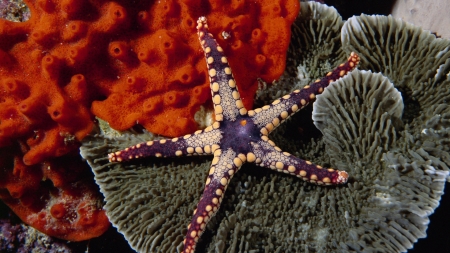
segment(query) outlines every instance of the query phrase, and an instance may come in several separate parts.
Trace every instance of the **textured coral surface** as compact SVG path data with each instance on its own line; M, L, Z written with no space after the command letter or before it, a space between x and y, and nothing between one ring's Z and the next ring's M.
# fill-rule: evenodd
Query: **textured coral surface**
M94 114L109 122L113 128L120 130L128 129L138 122L151 132L168 136L176 136L198 129L193 117L200 105L209 100L209 83L207 79L206 67L202 56L195 29L197 17L204 15L210 20L210 31L219 38L221 44L229 57L230 65L239 70L234 73L240 84L244 105L248 108L252 107L258 77L271 82L278 78L284 70L286 50L289 43L290 26L297 15L299 8L298 2L294 0L284 0L276 1L260 0L256 1L167 1L155 3L148 9L148 2L132 8L117 10L118 6L110 7L107 11L123 16L123 24L118 24L117 30L129 30L121 36L112 36L105 59L114 73L106 73L109 79L98 83L100 93L106 100L94 102L92 108Z
M55 252L62 253L68 253L72 252L69 246L39 232L33 228L28 226L24 224L16 224L6 219L0 219L0 251L4 253L15 253L32 252L51 253Z
M290 34L290 26L299 12L298 0L218 1L110 1L66 0L62 1L39 0L26 2L31 12L30 19L22 24L0 19L0 166L0 197L26 222L48 234L71 240L83 240L101 234L109 225L98 203L100 198L86 167L78 161L78 156L71 153L78 149L78 142L92 130L94 115L107 120L114 129L125 130L139 123L152 132L172 136L191 132L198 127L193 115L210 96L205 64L195 30L195 19L204 14L210 21L210 30L219 41L228 56L238 82L243 102L247 108L252 106L258 78L271 82L283 73Z
M251 107L257 85L256 80L259 76L269 82L278 78L284 70L286 50L289 42L290 26L299 11L299 2L294 0L282 0L277 2L269 1L172 1L157 2L141 1L137 4L126 1L117 2L101 1L38 1L28 4L32 14L30 20L21 24L4 21L0 23L2 43L0 47L3 60L3 88L15 105L13 119L10 126L2 124L1 144L29 131L33 115L44 116L58 125L50 128L59 130L46 134L60 142L64 139L57 133L63 131L71 132L80 140L90 129L92 115L88 112L92 101L92 113L108 121L114 129L125 130L138 123L152 132L169 136L186 133L198 128L192 116L208 98L209 92L205 65L195 33L195 21L199 15L206 15L210 21L211 32L217 37L229 57L239 83L245 106ZM43 157L58 154L57 147L44 153ZM20 129L14 128L20 121L26 121ZM78 119L76 123L70 120L76 113ZM20 94L12 94L19 89Z
M72 241L84 240L101 235L109 226L109 222L102 207L101 196L92 178L92 174L86 164L81 161L77 153L73 152L62 157L49 159L42 163L34 165L24 165L22 157L20 147L16 145L5 148L0 148L0 166L1 170L0 185L0 197L21 219L35 228L49 235Z
M113 253L117 252L124 253L137 253L130 249L127 242L124 240L123 235L119 234L111 225L108 230L99 237L88 240L77 242L63 240L46 235L28 225L23 223L7 206L0 202L0 252L5 253L69 253L106 252Z

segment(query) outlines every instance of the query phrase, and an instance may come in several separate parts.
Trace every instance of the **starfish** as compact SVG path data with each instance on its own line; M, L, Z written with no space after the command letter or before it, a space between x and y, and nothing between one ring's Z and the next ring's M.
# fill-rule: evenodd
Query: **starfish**
M267 137L274 129L295 113L307 105L331 83L355 68L359 61L359 56L352 52L346 63L342 64L323 78L317 80L312 84L274 101L270 104L257 109L247 111L242 102L228 62L221 48L209 32L205 17L200 17L197 22L198 36L206 58L214 107L215 121L212 125L202 130L180 137L140 143L120 151L109 154L109 161L114 162L122 162L147 156L164 157L199 155L214 155L202 196L192 217L184 242L184 253L190 253L194 252L196 245L208 222L217 211L222 201L227 187L232 177L245 162L252 163L301 178L306 181L320 185L334 185L346 183L348 176L346 172L320 166L301 159L281 150Z

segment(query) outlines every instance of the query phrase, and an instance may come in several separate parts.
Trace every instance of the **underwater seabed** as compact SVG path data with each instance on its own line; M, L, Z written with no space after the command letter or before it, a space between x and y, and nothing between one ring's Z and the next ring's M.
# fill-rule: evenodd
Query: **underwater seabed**
M450 209L450 198L449 189L446 189L447 194L443 195L438 208L436 208L435 213L430 216L430 223L427 232L427 237L419 240L414 244L414 248L408 251L408 253L444 252L450 248L450 241L448 237L450 234ZM128 245L125 239L114 228L110 228L107 232L98 238L93 239L86 242L76 243L67 243L68 247L71 251L66 252L91 252L95 253L100 252L134 252ZM390 13L390 9L395 1L389 0L329 0L324 2L330 5L334 5L345 19L353 15L358 15L362 12L368 14L381 14L386 15ZM0 205L0 220L8 217L8 210L2 205ZM65 243L65 241L59 240L55 240L59 243ZM196 252L202 252L199 248ZM448 183L445 184L448 188Z

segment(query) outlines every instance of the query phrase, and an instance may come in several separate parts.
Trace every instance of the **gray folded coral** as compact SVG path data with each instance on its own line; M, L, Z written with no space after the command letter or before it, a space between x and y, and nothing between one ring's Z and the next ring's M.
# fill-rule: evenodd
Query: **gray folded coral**
M429 216L439 204L449 174L450 156L450 106L446 104L450 96L450 41L436 38L429 32L390 17L364 15L352 18L344 23L334 9L314 2L302 3L302 14L294 24L286 74L276 85L259 91L256 103L264 104L303 85L323 75L353 51L361 56L361 67L329 86L314 104L313 120L322 133L314 130L313 122L308 112L296 114L288 123L276 130L271 137L279 146L302 158L324 165L346 170L350 175L349 184L339 187L322 187L309 184L290 176L277 174L269 170L246 164L233 178L218 213L210 223L198 246L206 252L406 252L420 238L425 237ZM81 154L89 161L96 175L96 180L105 196L107 213L113 223L135 249L144 252L174 252L181 249L182 241L193 210L202 192L209 165L208 160L199 157L173 160L163 159L148 159L126 164L110 164L107 159L107 153L154 137L146 134L109 138L99 135L85 139Z
M322 94L318 95L313 107L312 118L316 127L322 132L324 141L330 150L329 154L332 160L340 168L348 170L354 170L358 167L354 161L369 163L374 160L378 162L381 158L381 154L391 150L396 144L401 125L401 117L404 107L401 94L388 79L380 73L375 74L370 71L363 71L355 70L329 86ZM355 170L353 174L356 181L365 180L363 174L367 172Z

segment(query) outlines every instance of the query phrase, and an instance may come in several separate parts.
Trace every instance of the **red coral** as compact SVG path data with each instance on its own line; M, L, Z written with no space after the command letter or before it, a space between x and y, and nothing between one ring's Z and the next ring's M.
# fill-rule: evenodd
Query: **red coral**
M0 166L2 170L0 180L0 197L22 220L43 232L49 235L68 240L77 241L99 236L109 228L109 222L103 209L100 193L92 178L92 174L86 164L81 161L77 153L72 153L60 158L54 158L40 164L28 166L23 163L20 148L16 145L0 149Z
M196 21L199 16L207 16L210 28L228 56L239 86L241 97L246 107L251 108L257 85L257 77L269 82L278 78L284 70L286 53L289 42L291 25L299 11L299 0L218 0L150 1L37 0L25 1L31 9L31 18L28 22L18 23L0 20L0 147L10 147L21 143L20 153L14 153L15 165L6 168L25 167L27 172L34 176L24 184L19 183L17 175L5 169L0 173L8 175L9 181L1 181L0 188L8 191L2 197L25 221L42 230L57 236L58 232L52 232L37 218L31 220L31 214L44 213L65 227L61 218L79 211L80 200L67 185L56 183L58 178L66 178L65 173L48 177L53 184L50 188L59 190L57 199L79 203L69 206L59 201L41 201L44 205L39 208L23 205L22 200L30 188L40 192L42 175L29 168L40 167L56 158L78 149L78 142L92 130L94 115L108 121L112 127L118 130L125 130L138 123L151 132L168 136L178 136L196 130L197 124L194 120L194 115L202 104L210 101L210 91L205 62L196 33ZM72 235L59 235L74 240L84 239L73 231ZM56 228L66 234L70 229ZM77 191L90 191L81 186Z

